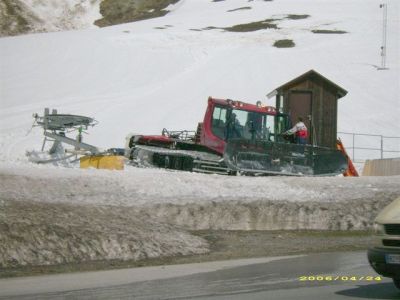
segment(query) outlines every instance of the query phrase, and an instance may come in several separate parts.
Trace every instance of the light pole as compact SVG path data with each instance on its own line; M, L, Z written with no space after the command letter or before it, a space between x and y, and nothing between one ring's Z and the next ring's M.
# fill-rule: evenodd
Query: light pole
M386 51L387 31L387 4L380 4L380 8L384 9L383 10L383 19L382 36L381 55L381 66L376 69L380 70L384 70L387 69L386 66Z

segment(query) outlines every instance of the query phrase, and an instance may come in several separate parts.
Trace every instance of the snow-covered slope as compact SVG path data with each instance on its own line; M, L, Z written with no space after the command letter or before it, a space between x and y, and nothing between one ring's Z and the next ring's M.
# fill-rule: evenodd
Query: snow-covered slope
M395 0L388 1L388 27L387 70L378 71L376 67L380 64L380 48L382 36L382 11L377 0L330 0L296 0L254 1L236 0L224 1L182 0L167 8L172 11L164 17L100 29L39 34L0 39L1 62L0 71L0 139L1 161L26 163L25 150L41 147L42 133L37 128L27 135L33 120L32 113L42 113L45 107L57 108L59 112L92 116L100 122L85 138L86 142L103 147L122 147L127 134L132 131L140 133L159 133L163 127L171 129L195 129L198 121L202 120L208 96L237 99L252 102L259 100L266 102L266 93L310 69L314 69L350 92L339 101L339 131L363 132L399 136L400 91L399 2ZM225 27L273 18L279 29L269 29L250 32L228 32L221 29L202 30L208 26ZM272 43L282 39L292 39L296 44L294 48L275 48ZM314 29L343 30L346 34L313 34ZM310 15L304 19L288 18L293 15Z

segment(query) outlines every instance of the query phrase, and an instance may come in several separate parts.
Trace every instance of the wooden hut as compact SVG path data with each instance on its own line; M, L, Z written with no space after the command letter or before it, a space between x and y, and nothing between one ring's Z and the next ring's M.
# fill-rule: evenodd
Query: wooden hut
M297 122L298 117L303 117L305 123L309 130L309 144L328 147L335 147L337 138L337 126L338 100L346 95L347 91L314 70L310 70L304 74L280 86L267 95L270 98L276 95L276 108L282 112L288 114L293 125Z

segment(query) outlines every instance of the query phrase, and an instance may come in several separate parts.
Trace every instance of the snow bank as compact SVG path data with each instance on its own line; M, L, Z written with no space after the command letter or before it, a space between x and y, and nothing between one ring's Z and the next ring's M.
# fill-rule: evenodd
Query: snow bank
M116 171L30 166L0 165L0 266L9 267L27 264L35 265L64 263L103 259L141 259L151 257L205 253L208 249L207 242L190 234L185 230L266 230L299 229L354 230L370 229L376 214L393 199L400 196L399 177L323 178L265 177L260 178L219 176L129 167L122 171Z
M362 177L356 178L334 177L300 177L253 177L210 175L194 173L169 171L154 169L142 169L128 166L124 171L114 171L91 169L73 169L35 166L29 167L0 165L0 197L4 199L56 203L85 204L125 206L145 206L164 203L182 205L190 203L200 203L230 201L239 201L245 203L262 200L297 202L313 201L322 202L345 202L362 199L377 199L379 195L391 195L400 193L399 176L385 177Z
M383 194L376 198L353 200L342 202L335 202L323 203L316 201L301 202L260 200L247 203L239 201L228 201L205 203L193 203L185 205L162 204L149 208L141 208L143 212L151 212L159 221L184 227L193 230L371 230L373 222L379 211L394 199L392 195Z
M168 224L161 224L148 215L131 209L114 207L110 209L106 207L90 206L76 206L65 204L34 203L28 201L20 202L5 200L0 200L0 267L15 267L21 265L46 265L88 261L93 260L139 260L149 258L169 256L199 254L208 252L208 245L206 241Z

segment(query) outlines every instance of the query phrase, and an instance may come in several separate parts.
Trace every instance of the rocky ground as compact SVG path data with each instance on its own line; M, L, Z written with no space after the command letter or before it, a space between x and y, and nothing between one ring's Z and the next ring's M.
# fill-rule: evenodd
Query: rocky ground
M51 2L42 0L0 0L0 36L13 36L23 34L39 32L47 32L80 29L95 27L101 27L136 21L158 17L165 15L170 11L166 8L180 0L60 0L55 2Z

